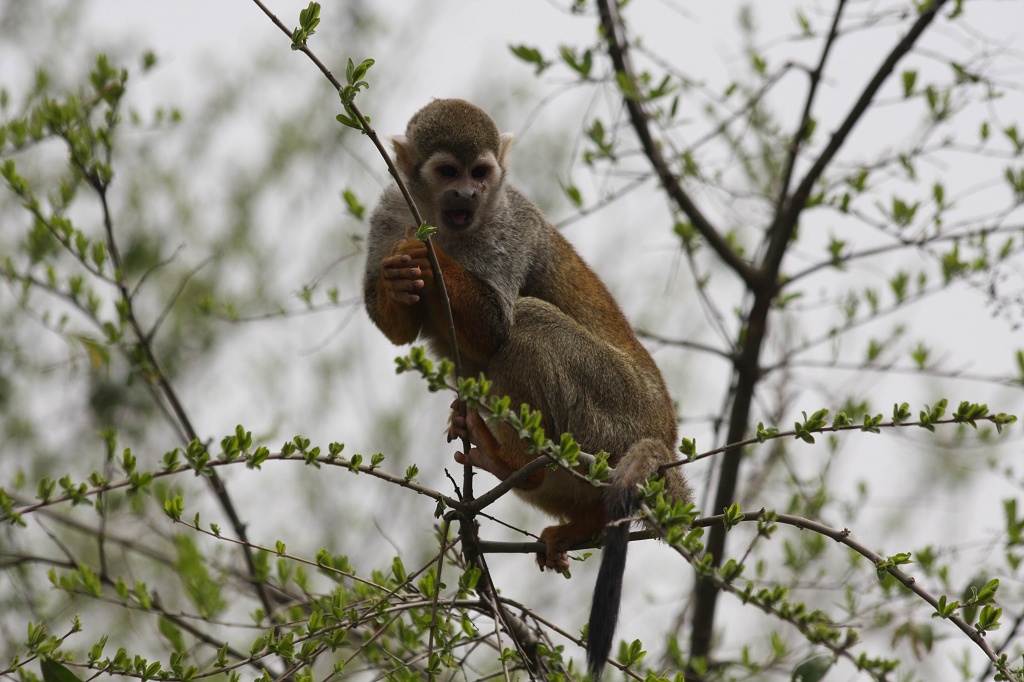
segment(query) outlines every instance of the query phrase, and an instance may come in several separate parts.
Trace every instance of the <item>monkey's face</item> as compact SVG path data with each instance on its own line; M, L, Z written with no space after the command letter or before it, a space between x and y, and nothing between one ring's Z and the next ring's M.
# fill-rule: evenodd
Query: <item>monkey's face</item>
M421 179L426 186L436 209L438 227L457 232L465 231L483 221L479 219L490 205L502 182L502 171L493 152L488 151L477 156L468 163L449 153L438 153L431 156L421 167Z

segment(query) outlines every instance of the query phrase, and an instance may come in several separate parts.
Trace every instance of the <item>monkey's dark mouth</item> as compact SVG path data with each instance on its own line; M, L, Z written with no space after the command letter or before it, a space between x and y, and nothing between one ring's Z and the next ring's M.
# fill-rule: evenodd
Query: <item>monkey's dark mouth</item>
M474 215L474 212L470 210L452 210L444 212L444 218L449 225L456 228L465 227L472 223Z

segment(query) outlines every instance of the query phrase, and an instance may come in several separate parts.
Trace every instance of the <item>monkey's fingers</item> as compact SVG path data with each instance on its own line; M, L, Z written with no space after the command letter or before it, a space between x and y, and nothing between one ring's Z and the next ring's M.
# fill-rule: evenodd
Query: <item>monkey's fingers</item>
M388 280L386 288L389 296L393 299L399 302L409 304L415 303L421 299L419 293L423 286L422 281L416 280Z
M541 571L548 569L561 573L569 570L570 566L567 552L560 552L556 551L552 552L550 549L545 553L538 553L537 558L538 566Z
M396 244L392 250L392 256L408 255L411 259L418 260L428 261L426 244L417 240L407 240Z
M448 430L447 441L451 442L458 439L469 438L469 433L466 428L465 416L453 410L449 416L448 425Z
M504 480L513 473L503 461L485 448L479 447L471 447L467 453L455 452L455 461L463 465L468 464L476 468L481 469L490 473L500 480Z
M393 282L399 282L403 280L421 283L420 289L425 279L421 268L417 267L405 268L392 268L382 268L382 275L384 279L389 281L389 285Z
M418 295L399 292L392 292L391 296L395 301L409 305L417 303L420 299Z
M479 448L470 448L468 455L460 451L455 452L454 457L457 463L464 465L469 464L472 466L479 468L484 468L480 465L481 459Z
M408 280L420 282L418 288L431 289L433 282L433 271L425 255L421 258L416 257L405 254L396 254L382 260L382 275L387 281Z
M393 299L405 303L414 303L420 299L419 293L426 288L426 283L422 276L419 268L409 268L383 267L382 274L385 288Z
M399 254L386 257L381 261L382 273L387 277L404 277L408 278L411 273L417 277L421 277L424 269L430 270L429 263L426 259L420 261L406 254Z
M461 417L461 423L464 425L471 443L475 445L487 447L494 449L498 447L497 443L477 409L470 409L463 407L463 411Z

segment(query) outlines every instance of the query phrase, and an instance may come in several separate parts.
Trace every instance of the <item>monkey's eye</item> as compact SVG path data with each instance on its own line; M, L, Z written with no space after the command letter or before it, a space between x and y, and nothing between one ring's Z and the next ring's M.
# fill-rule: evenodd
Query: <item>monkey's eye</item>
M448 178L453 178L458 175L458 171L456 167L452 165L445 165L438 167L437 172L442 176Z
M482 165L476 167L472 169L471 174L472 178L477 179L482 179L488 175L489 171L489 166Z

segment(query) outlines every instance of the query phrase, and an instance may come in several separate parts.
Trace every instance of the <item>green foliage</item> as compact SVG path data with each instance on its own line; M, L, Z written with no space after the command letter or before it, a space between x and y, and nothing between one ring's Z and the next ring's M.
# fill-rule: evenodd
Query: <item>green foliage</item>
M79 678L66 667L58 662L46 657L40 659L41 674L44 682L80 682Z
M315 28L320 24L320 3L316 2L310 2L306 9L300 11L299 21L299 25L292 33L292 50L300 50L305 46L308 39L315 33Z
M427 241L432 235L437 234L438 228L425 223L420 225L419 226L415 234L415 238L421 241Z
M173 539L177 554L175 566L185 589L185 593L203 618L214 618L228 605L221 595L219 582L209 575L205 562L205 557L199 550L191 536L183 534L176 534Z
M816 655L803 661L793 669L792 682L819 682L825 678L828 672L832 667L835 661L832 657L824 655Z
M525 45L513 45L509 47L512 54L521 60L535 67L535 75L540 75L552 64L545 60L539 50Z

